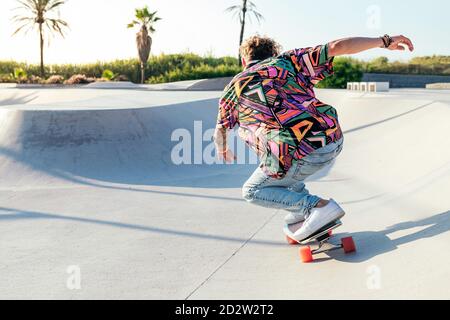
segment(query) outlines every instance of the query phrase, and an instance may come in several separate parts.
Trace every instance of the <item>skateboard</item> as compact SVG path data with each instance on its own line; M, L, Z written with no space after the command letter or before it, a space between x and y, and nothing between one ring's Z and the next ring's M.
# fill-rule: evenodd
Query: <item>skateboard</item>
M356 251L355 243L352 237L345 237L340 239L340 244L336 244L329 242L330 238L333 236L332 231L342 225L341 220L336 220L323 227L308 238L302 241L298 241L286 236L288 243L292 245L296 245L298 244L302 245L299 251L301 261L305 263L314 261L314 255L321 253L328 252L336 250L343 249L346 254ZM286 227L292 232L295 232L300 227L302 223L292 224Z

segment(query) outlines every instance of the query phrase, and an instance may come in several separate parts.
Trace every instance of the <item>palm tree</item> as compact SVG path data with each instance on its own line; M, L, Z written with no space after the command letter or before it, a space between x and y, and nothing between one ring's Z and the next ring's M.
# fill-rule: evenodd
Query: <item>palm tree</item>
M144 8L135 10L135 20L128 24L128 28L132 28L136 26L140 26L140 30L136 35L136 40L139 57L140 61L141 71L141 83L144 83L145 77L145 68L150 54L152 43L152 39L149 34L155 32L154 23L162 19L156 16L157 11L151 13L146 5Z
M19 14L13 17L13 21L19 24L19 26L13 34L14 35L25 29L25 33L36 27L38 28L40 40L40 71L41 77L45 77L44 60L44 46L45 30L48 34L55 33L59 33L64 39L64 29L68 27L68 23L60 19L55 13L59 13L59 7L65 3L65 0L16 0L21 5L16 9L24 11L24 14Z
M256 5L252 1L246 0L242 0L242 5L235 5L230 7L225 10L228 12L232 12L234 16L238 16L241 24L241 28L239 42L239 46L241 46L243 41L246 21L247 17L251 20L252 15L257 19L258 23L264 18L256 9ZM239 63L241 66L241 57L239 52Z

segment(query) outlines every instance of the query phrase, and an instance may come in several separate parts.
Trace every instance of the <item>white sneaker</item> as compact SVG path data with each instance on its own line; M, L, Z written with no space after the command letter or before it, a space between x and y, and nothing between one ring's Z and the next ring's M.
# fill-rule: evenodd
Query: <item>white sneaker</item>
M299 215L299 213L295 212L291 212L287 214L284 219L286 224L289 225L296 224L305 220L305 216L303 215Z
M304 222L300 228L292 234L289 234L290 237L300 242L306 239L319 230L328 224L343 217L345 213L341 207L331 198L329 202L326 206L319 208L315 208L311 209L310 214L306 218Z

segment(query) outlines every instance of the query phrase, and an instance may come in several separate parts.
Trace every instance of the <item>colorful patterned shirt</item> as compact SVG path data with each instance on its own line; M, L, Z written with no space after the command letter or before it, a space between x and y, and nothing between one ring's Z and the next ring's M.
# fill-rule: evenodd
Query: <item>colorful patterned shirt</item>
M328 45L322 45L314 48L306 48L290 50L276 57L252 63L241 73L236 76L225 89L220 99L217 126L224 128L231 129L239 124L239 135L258 155L261 161L261 167L267 175L279 179L283 177L292 165L293 160L301 159L315 150L338 140L343 136L338 121L337 111L331 106L323 103L316 98L314 91L314 85L333 73L333 57L328 58Z

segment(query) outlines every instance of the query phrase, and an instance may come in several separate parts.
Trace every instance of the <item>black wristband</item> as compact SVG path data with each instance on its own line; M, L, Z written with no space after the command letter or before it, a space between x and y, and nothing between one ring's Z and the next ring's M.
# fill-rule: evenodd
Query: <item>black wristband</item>
M383 41L385 48L388 48L393 42L392 36L391 38L388 34L386 34L382 37L381 38Z

